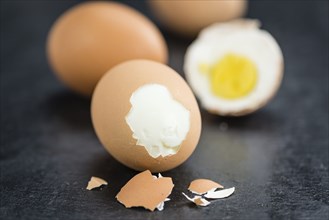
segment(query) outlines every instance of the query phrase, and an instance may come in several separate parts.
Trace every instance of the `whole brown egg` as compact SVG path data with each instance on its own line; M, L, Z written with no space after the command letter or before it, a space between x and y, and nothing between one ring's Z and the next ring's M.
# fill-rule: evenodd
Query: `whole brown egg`
M200 30L213 23L226 21L240 17L246 12L247 4L247 0L184 0L180 1L156 0L158 1L149 0L149 3L154 14L165 26L174 31L182 35L189 36L195 36Z
M146 17L134 9L122 4L113 2L99 2L89 2L80 4L70 9L61 16L57 20L52 27L48 36L47 49L48 59L50 64L54 71L62 81L72 89L79 93L89 96L91 95L95 86L104 73L117 64L127 60L136 59L148 59L163 63L167 63L167 47L163 37L155 25Z

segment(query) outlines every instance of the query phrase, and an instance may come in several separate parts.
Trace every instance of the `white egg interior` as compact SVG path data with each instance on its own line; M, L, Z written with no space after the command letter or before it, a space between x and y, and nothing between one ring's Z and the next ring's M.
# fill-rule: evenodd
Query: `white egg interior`
M126 122L133 133L133 138L137 140L137 145L144 146L151 157L156 158L160 156L164 157L175 154L179 151L180 146L184 140L190 128L190 112L180 103L173 98L169 90L165 86L158 84L146 84L135 91L130 98L131 108L126 118Z
M275 92L280 84L282 76L282 70L283 60L280 48L274 38L267 32L258 28L260 22L253 20L242 20L215 24L203 30L195 41L191 44L186 53L184 67L185 74L188 81L194 91L199 98L203 107L209 110L220 112L223 115L233 115L248 109L255 109L264 104ZM244 56L253 62L257 69L257 82L251 92L247 95L238 99L231 100L216 96L211 92L209 78L208 76L200 72L200 64L205 63L211 65L217 62L228 54L234 54Z

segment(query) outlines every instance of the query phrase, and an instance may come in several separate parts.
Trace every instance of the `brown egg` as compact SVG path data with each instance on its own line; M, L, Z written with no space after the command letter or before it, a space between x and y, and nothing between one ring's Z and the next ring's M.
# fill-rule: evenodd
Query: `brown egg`
M136 10L122 4L113 2L88 2L77 5L63 14L54 24L49 33L47 45L48 58L52 68L61 80L75 91L85 95L90 96L96 84L103 74L115 65L127 60L136 59L148 59L164 63L167 61L167 48L163 37L155 25L148 19Z
M107 72L97 85L92 98L92 105L91 107L93 124L97 135L103 145L112 156L122 163L131 168L142 171L148 169L154 172L166 171L175 167L183 163L192 154L199 140L201 129L201 119L199 109L195 98L190 88L181 76L170 68L158 62L143 60L135 60L125 62L116 66Z
M168 1L164 0L154 1L149 1L149 2L155 16L166 26L176 32L183 35L190 36L195 36L200 30L209 25L216 22L228 21L229 20L240 17L246 12L247 4L247 0L227 0L213 1L195 0L173 1Z

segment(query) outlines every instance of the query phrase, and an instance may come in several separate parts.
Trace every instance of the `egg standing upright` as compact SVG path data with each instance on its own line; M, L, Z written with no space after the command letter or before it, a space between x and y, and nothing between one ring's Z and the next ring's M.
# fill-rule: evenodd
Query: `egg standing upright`
M167 66L157 62L146 60L133 60L119 64L106 73L97 85L92 98L92 120L97 135L103 145L111 155L119 161L127 166L140 171L148 169L153 172L158 172L173 169L188 159L193 152L199 140L201 131L201 118L197 102L190 88L181 76L171 68Z

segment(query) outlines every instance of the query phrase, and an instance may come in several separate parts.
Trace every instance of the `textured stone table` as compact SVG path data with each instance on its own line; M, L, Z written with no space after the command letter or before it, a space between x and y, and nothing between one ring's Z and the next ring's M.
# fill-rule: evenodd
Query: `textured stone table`
M165 211L152 213L140 208L126 209L113 198L122 185L136 173L113 160L104 150L95 136L90 119L89 101L74 94L57 81L48 66L45 56L45 42L48 30L58 15L77 2L71 1L1 1L1 163L1 198L0 219L226 219L304 219L325 219L329 216L328 159L328 1L251 1L248 17L261 19L263 27L273 34L282 48L285 59L285 74L280 91L270 104L255 114L240 118L227 118L214 116L202 111L203 130L199 146L191 158L181 166L162 175L174 177L175 189L170 197L172 201L165 203ZM182 195L191 180L202 177L216 180L228 187L235 186L237 190L233 196L213 203L209 207L199 208L189 203ZM183 75L182 66L184 53L191 40L183 39L163 30L170 49L170 65ZM85 191L86 184L91 175L103 177L109 181L109 186L100 191ZM129 4L150 16L145 2L136 1ZM223 130L223 122L229 126Z

